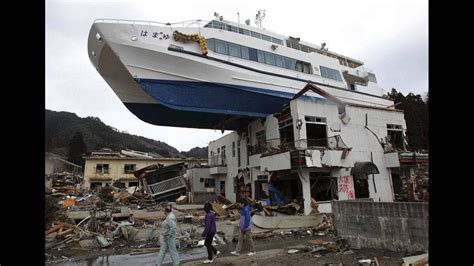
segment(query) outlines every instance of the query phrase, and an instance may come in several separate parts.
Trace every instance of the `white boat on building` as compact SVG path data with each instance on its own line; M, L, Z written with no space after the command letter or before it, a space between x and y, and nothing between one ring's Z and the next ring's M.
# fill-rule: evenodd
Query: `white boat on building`
M88 42L88 52L91 62L129 110L142 120L155 125L201 128L239 129L255 118L263 118L272 113L279 111L298 92L309 82L314 84L340 100L349 103L381 107L391 106L394 102L383 97L383 90L377 85L375 74L363 66L363 62L327 50L324 45L315 45L290 36L283 35L261 28L217 18L211 21L203 21L199 20L175 23L102 19L96 20L91 27ZM313 92L308 92L304 97L320 102L328 100Z

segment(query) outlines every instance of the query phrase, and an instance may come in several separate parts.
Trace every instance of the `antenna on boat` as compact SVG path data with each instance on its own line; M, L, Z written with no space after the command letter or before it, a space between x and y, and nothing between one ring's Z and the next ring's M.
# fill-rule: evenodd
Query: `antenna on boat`
M265 10L260 9L256 15L255 20L255 24L261 28L262 28L262 22L265 17Z
M237 12L238 18L238 24L240 28L240 16L239 12Z

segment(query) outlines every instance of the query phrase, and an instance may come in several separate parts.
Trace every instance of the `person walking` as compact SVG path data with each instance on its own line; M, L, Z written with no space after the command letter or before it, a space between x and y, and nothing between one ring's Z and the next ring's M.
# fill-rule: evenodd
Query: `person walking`
M217 249L212 246L213 239L216 232L215 212L213 211L212 206L209 202L204 204L204 209L206 213L205 220L205 228L202 234L202 236L206 238L205 239L204 245L206 246L208 254L208 259L203 262L203 263L207 264L213 262L213 254L214 256L215 254L214 259L220 252L216 250Z
M251 235L250 220L250 203L247 201L245 201L244 206L241 210L240 215L239 227L240 227L239 237L237 245L236 250L231 252L232 256L233 255L239 256L242 249L242 245L244 241L245 241L249 242L251 251L246 255L251 256L252 256L256 254L254 243L254 242Z
M165 206L165 213L167 215L161 226L160 239L160 251L156 261L158 266L161 266L167 250L169 250L172 261L174 266L179 265L180 261L179 255L176 249L176 218L174 214L170 205Z

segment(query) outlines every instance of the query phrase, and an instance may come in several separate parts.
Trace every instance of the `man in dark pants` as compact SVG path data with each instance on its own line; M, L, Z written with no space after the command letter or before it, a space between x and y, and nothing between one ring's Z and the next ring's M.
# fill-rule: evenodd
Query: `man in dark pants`
M212 209L212 205L209 203L205 203L204 208L207 214L206 213L205 220L205 228L202 234L203 237L205 237L205 241L204 245L206 246L208 253L208 259L203 262L204 263L212 263L213 261L213 255L217 256L220 252L215 249L212 245L212 243L216 230L215 213Z

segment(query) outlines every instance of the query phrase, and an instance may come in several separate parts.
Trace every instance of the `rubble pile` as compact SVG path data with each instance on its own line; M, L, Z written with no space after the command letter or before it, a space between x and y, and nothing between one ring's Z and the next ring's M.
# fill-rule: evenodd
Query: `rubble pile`
M164 207L171 203L178 221L177 234L177 242L178 248L188 247L190 248L201 247L205 244L200 231L204 224L205 212L202 205L186 205L187 196L179 196L175 202L160 201L136 187L129 188L112 186L98 187L87 191L80 188L73 175L62 173L52 177L52 185L50 189L46 189L45 245L47 260L56 262L68 260L78 252L85 252L115 250L124 250L133 255L159 251L159 245L160 225L165 217ZM240 211L243 206L241 203L234 203L222 196L218 196L216 200L211 203L216 215L216 221L227 220L226 224L234 225L234 232L233 239L227 238L224 232L218 231L215 237L216 244L225 245L237 240ZM324 217L321 223L316 226L279 231L270 230L251 233L253 239L262 239L276 237L283 237L325 235L333 231L332 223L329 217ZM267 201L247 198L251 206L251 214L272 217L284 215L302 216L302 205L295 201L277 205L269 205ZM313 200L312 207L317 206L317 202Z

